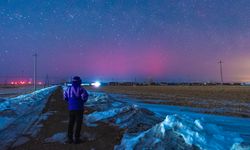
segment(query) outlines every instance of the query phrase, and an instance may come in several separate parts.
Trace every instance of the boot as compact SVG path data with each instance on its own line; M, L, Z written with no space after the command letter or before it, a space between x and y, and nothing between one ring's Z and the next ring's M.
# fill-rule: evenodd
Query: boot
M72 138L68 138L66 142L68 144L72 144L73 143L73 139Z
M74 144L78 144L82 143L82 140L79 138L75 138L74 143Z

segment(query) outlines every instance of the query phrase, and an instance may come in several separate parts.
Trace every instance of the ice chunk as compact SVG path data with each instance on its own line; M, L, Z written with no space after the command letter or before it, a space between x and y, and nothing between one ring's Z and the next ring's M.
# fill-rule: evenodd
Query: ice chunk
M216 128L216 126L207 125L203 124L201 120L194 120L186 116L172 115L168 115L170 116L166 116L165 120L158 124L157 124L148 130L134 135L130 134L125 135L122 140L121 145L117 146L116 149L139 149L144 148L155 149L159 149L168 147L168 148L172 147L175 149L182 149L183 146L186 149L192 149L196 148L203 149L211 149L224 150L229 149L233 146L233 148L242 146L240 145L232 145L234 143L238 143L243 142L239 135L230 133L226 137L221 135L225 135L224 131L220 128Z
M81 136L81 137L83 140L94 141L96 139L96 135L92 133L84 132Z
M113 117L118 114L122 112L126 111L130 109L130 106L126 106L121 108L116 108L108 110L109 111L96 112L92 113L89 115L88 115L86 119L90 122L94 122L109 118Z
M45 142L50 143L57 142L61 143L65 143L66 139L67 135L66 137L66 132L59 132L61 133L57 133L55 134L51 137L45 139Z
M245 145L240 143L236 143L232 146L231 150L250 150L250 146L249 145Z
M15 120L15 118L5 117L0 117L0 123L1 121L0 126L0 131L4 129L5 128Z

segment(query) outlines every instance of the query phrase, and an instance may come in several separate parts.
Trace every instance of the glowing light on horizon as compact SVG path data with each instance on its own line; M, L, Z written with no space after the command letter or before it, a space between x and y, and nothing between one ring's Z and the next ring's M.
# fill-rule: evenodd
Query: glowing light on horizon
M97 88L101 86L101 83L98 81L95 82L91 84L91 85Z
M22 85L26 84L26 82L24 81L20 81L21 86Z

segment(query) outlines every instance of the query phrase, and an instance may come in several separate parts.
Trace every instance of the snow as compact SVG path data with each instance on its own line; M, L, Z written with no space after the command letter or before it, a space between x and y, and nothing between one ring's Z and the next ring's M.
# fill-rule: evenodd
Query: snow
M96 135L91 133L85 132L81 135L81 137L83 140L94 141L96 139Z
M1 98L0 99L0 103L5 101L5 99Z
M132 99L128 99L123 96L119 97L111 96L105 93L96 93L90 92L90 96L86 106L94 109L96 111L84 117L84 123L90 126L97 126L96 122L103 121L124 129L125 131L120 145L116 145L114 149L122 149L126 150L139 149L196 149L237 150L250 150L250 118L245 118L229 117L197 113L190 108L184 107L171 106L156 104L148 104ZM0 103L0 143L3 149L7 149L9 145L19 145L25 143L30 139L24 135L35 137L43 125L40 122L56 112L49 112L41 114L44 107L50 94L53 93L56 87L52 87L37 91L33 93L19 96L15 98L10 98ZM45 142L55 142L64 143L66 139L66 132L59 132L46 139ZM95 140L96 136L86 132L81 137L91 140Z
M66 132L60 132L58 133L57 133L50 137L46 139L45 138L45 142L50 143L56 142L61 143L62 143L62 144L66 142L67 138L67 136Z
M45 88L26 95L21 95L17 97L13 98L9 98L4 101L5 102L0 103L0 122L1 120L0 129L0 144L2 149L8 149L9 146L13 144L14 141L22 137L25 139L25 136L22 136L27 134L31 136L35 136L36 134L42 126L40 123L40 121L47 119L48 115L50 115L55 112L50 112L45 114L41 114L41 113L47 102L49 96L54 92L57 87L58 86L52 86L54 87ZM20 141L16 143L23 143L21 142L25 140L20 140Z
M67 138L67 133L65 132L58 132L60 133L56 133L50 137L45 139L45 142L48 143L59 143L64 144L66 142ZM81 139L85 140L92 141L96 139L96 136L87 132L85 132L81 135Z
M130 108L128 105L127 107L117 108L111 109L107 111L95 112L89 115L88 115L86 119L90 122L94 122L99 121L101 120L110 118L115 116L116 115L129 110Z
M215 149L219 150L236 149L250 149L250 119L244 118L230 117L197 113L190 108L184 107L171 106L156 104L148 104L140 102L136 100L124 98L124 96L119 97L115 97L102 93L90 93L90 98L86 105L96 110L95 112L85 116L85 123L94 123L100 121L104 121L118 126L121 128L125 129L125 133L122 139L121 144L116 146L115 149L124 149L128 150L133 149L165 149L166 147L170 149Z
M143 138L144 141L152 140L152 138L157 138L161 140L157 142L155 142L156 145L153 144L147 145L154 149L160 142L163 146L165 144L161 142L167 140L168 136L175 133L181 136L187 144L191 146L194 145L202 149L230 149L231 145L227 143L239 143L243 141L243 139L239 137L240 136L236 133L224 133L225 134L227 134L227 136L223 136L223 130L223 129L211 124L205 124L200 120L192 120L194 119L187 117L189 116L171 115L167 115L169 116L166 116L165 120L158 124L157 124L145 133L143 133L143 135L140 134L135 137L138 137ZM145 142L140 142L137 141L136 145L145 145ZM132 138L126 140L126 142L129 142L134 139ZM174 132L172 133L170 135L170 132Z
M12 123L10 122L13 122L15 118L5 117L0 117L0 123L1 121L0 127L0 131L4 129L9 125Z
M244 145L243 143L243 145L239 143L235 143L232 147L231 150L249 150L250 149L248 145Z

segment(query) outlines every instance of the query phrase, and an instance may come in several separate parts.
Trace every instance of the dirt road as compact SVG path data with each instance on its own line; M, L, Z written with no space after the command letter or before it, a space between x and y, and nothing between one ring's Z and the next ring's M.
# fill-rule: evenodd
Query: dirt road
M65 144L57 142L49 143L45 142L45 138L46 139L52 136L57 133L66 132L67 130L67 125L68 113L67 106L66 102L62 100L62 88L58 88L50 97L47 104L45 110L44 108L43 113L54 111L55 113L46 120L42 122L43 126L37 136L26 143L22 145L11 149L20 150L60 150L64 149L68 150L76 150L80 149L89 150L95 150L102 149L109 150L113 149L115 145L119 144L123 131L111 125L99 122L97 127L88 127L83 123L81 135L88 135L93 138L90 140L85 138L84 142L80 144ZM87 113L94 111L86 107Z

